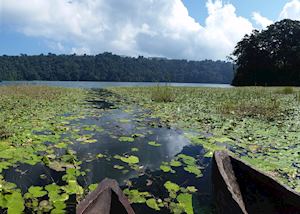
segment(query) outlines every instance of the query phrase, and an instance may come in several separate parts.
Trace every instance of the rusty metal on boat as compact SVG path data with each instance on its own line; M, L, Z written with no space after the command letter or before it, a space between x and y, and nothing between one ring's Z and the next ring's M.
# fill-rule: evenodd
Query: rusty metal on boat
M129 201L123 193L118 184L117 181L110 179L105 178L94 191L87 195L85 199L79 203L76 209L76 214L135 214L135 213L131 206Z
M300 214L300 194L288 187L279 183L267 174L256 169L250 166L241 160L232 156L225 151L218 151L214 153L212 167L212 177L213 193L215 201L217 213L222 214L296 214Z

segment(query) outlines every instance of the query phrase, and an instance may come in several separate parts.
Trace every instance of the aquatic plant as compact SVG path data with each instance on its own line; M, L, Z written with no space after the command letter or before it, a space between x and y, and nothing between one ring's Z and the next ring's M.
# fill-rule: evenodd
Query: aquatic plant
M149 141L148 144L152 146L158 147L162 145L154 141Z
M168 86L169 85L162 86L158 84L157 86L152 88L150 94L151 92L151 100L157 102L173 102L175 98L175 95L173 90L172 87Z
M137 87L133 88L125 88L109 89L113 92L124 98L126 106L136 104L143 108L147 109L149 117L155 118L159 118L162 125L166 127L175 127L202 133L191 136L188 136L194 144L203 145L207 150L206 157L212 157L213 151L221 149L230 149L237 157L242 157L249 163L265 171L281 182L286 184L295 189L300 189L300 185L299 178L294 176L299 164L297 153L299 149L298 143L300 139L298 132L300 128L298 121L300 120L299 97L300 92L298 88L286 89L283 92L277 93L284 88L249 87L221 89L217 88L197 88L173 87L172 91L176 96L176 102L153 102L152 97L153 87ZM170 173L169 165L163 165L163 168ZM226 138L226 142L219 142L217 138ZM190 171L190 167L186 170Z
M121 136L123 137L119 137L119 141L124 142L134 142L134 138L125 136Z

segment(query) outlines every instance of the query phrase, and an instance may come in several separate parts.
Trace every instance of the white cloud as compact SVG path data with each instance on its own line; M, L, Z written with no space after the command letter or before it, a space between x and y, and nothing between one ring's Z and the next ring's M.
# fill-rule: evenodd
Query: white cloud
M280 14L279 19L285 19L287 18L295 20L300 20L300 0L293 0L287 3L286 3L283 9Z
M237 16L233 5L228 3L224 4L221 0L207 0L208 16L203 27L191 17L181 0L121 0L72 0L28 0L24 1L16 0L0 0L2 17L2 21L13 29L30 36L45 38L61 49L68 43L69 52L73 51L77 53L90 53L94 54L109 51L119 54L130 55L162 56L172 58L201 59L223 59L232 52L235 45L246 33L250 33L253 27L250 21L242 17Z
M252 14L252 18L256 23L259 27L264 29L268 27L269 25L273 24L273 21L263 16L258 12L253 12Z

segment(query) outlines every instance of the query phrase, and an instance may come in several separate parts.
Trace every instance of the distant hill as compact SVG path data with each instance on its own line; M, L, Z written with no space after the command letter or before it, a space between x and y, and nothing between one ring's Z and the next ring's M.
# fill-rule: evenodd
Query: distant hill
M59 80L63 81L123 81L174 82L213 83L230 83L233 78L233 67L230 62L206 60L202 61L172 60L161 58L146 58L141 56L137 58L120 56L109 53L104 53L95 56L89 55L57 55L53 54L30 56L25 55L17 56L0 56L0 80L44 80L55 81Z

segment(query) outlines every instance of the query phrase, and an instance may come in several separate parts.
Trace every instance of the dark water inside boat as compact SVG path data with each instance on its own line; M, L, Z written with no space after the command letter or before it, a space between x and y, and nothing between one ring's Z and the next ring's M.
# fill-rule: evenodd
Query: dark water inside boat
M98 183L106 177L116 179L124 190L129 181L132 183L132 188L142 191L147 191L161 198L168 197L167 193L163 186L166 181L171 181L183 187L194 186L199 190L193 196L193 205L195 213L202 213L204 209L211 211L211 206L212 201L211 197L210 158L204 158L205 151L202 146L192 146L182 130L161 127L157 125L158 119L149 117L148 112L138 108L126 109L118 108L112 103L107 102L101 96L105 96L105 91L99 91L99 99L89 101L90 105L93 106L93 114L81 119L76 119L70 122L70 126L79 130L76 134L81 136L88 135L93 135L93 139L98 141L94 143L82 143L73 138L74 132L64 134L61 138L67 138L74 143L69 145L69 149L74 150L79 161L82 161L81 167L81 171L85 171L86 175L79 177L78 180L81 186L86 187L92 184ZM4 179L10 182L16 183L21 190L25 193L30 186L44 186L48 184L55 183L62 186L66 182L61 179L65 172L58 172L49 168L43 164L32 165L22 164L4 171ZM202 167L203 176L197 179L194 174L187 173L182 167L176 167L176 173L164 173L160 168L161 163L171 161L177 154L185 154L193 157L197 159L197 164ZM126 156L131 155L139 157L139 169L135 170L114 157L116 155ZM137 213L153 213L155 212L144 204L134 205L133 206ZM68 212L75 212L75 199L70 199L68 203ZM120 142L119 138L124 136L130 136L134 138L134 142ZM160 146L153 146L148 144L149 141L154 141L160 144ZM57 155L65 153L65 149L57 149ZM121 170L116 168L116 164L125 167ZM85 129L86 127L98 127L94 130ZM96 158L99 154L104 155L106 158ZM170 211L166 209L160 213L169 213Z

